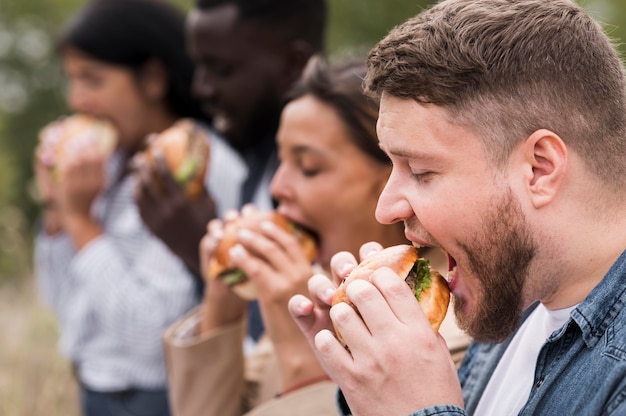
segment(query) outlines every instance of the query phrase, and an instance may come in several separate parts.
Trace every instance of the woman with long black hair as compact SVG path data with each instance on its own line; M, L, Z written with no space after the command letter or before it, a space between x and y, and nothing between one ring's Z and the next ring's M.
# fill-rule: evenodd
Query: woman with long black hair
M60 35L58 46L67 83L67 103L72 111L105 120L112 124L119 139L111 156L89 146L73 154L56 180L50 180L51 170L46 167L39 148L35 157L37 178L45 198L41 229L36 242L37 277L42 296L56 313L60 330L60 348L72 363L80 389L82 413L89 416L122 415L169 415L165 365L160 341L163 330L198 302L193 276L178 258L145 227L133 197L137 179L130 167L133 156L145 146L147 135L161 132L182 118L204 119L201 109L189 94L194 68L184 50L184 13L168 4L154 0L94 0L75 16Z

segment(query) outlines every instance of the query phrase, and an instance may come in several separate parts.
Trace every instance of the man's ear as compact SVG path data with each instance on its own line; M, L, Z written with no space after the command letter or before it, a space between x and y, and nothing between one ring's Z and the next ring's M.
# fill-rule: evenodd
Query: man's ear
M564 180L568 163L568 158L567 147L560 137L552 131L544 129L540 129L530 135L523 144L524 161L528 167L528 172L526 184L531 200L535 208L539 208L551 202L557 193Z
M304 68L313 54L313 48L309 43L301 39L297 39L290 42L289 43L285 53L284 79L286 83L287 88L291 87L301 76Z
M141 88L147 98L152 102L161 102L166 95L169 81L167 71L164 65L160 60L154 59L150 59L141 68L138 75Z

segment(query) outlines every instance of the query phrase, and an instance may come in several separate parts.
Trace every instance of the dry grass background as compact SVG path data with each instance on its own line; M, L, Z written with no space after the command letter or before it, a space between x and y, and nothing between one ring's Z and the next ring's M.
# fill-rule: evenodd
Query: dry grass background
M78 416L77 390L71 375L69 363L60 355L57 349L58 336L54 317L38 298L32 276L28 275L20 281L15 279L0 286L0 416Z

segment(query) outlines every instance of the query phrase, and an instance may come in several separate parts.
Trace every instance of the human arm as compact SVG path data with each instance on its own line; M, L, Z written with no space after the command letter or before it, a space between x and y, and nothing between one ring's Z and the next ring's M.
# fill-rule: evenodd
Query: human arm
M106 156L92 149L84 149L80 152L67 153L65 165L53 167L49 163L44 144L40 143L35 151L34 162L38 195L42 208L40 225L34 247L36 275L39 289L43 299L60 314L59 318L63 320L62 311L72 293L69 275L69 265L76 252L102 233L101 225L92 216L91 208L96 196L101 192L104 185L104 165ZM86 224L83 229L81 223Z
M157 239L144 227L139 217L132 195L134 179L131 175L109 192L100 208L98 217L104 225L106 232L91 242L71 258L68 275L58 278L68 280L73 299L66 299L64 307L73 310L73 324L60 330L77 334L72 338L91 337L97 333L111 341L115 340L118 349L124 349L124 358L142 363L162 356L160 341L163 330L197 303L193 281L189 273L179 260ZM79 361L87 351L78 348L71 353Z
M198 326L200 316L198 307L168 328L163 337L164 348L168 372L168 390L173 414L180 416L194 416L202 414L208 416L239 416L243 414L244 375L244 359L242 349L232 347L242 345L245 332L245 325L243 320L216 330L200 333Z
M95 200L105 187L107 181L105 167L108 155L95 148L83 147L80 152L76 151L60 168L60 179L58 187L58 205L59 213L64 230L71 238L78 252L90 242L104 233L103 227L93 214L92 209Z
M207 232L202 239L200 244L199 251L201 271L205 284L205 290L203 296L203 301L200 309L199 332L204 333L208 332L217 328L235 323L244 319L247 308L248 302L242 299L236 294L225 284L219 279L211 279L209 276L209 265L218 244L223 234L223 222L236 217L237 213L233 211L230 211L225 214L224 220L216 219L209 221L207 227Z
M282 392L286 394L315 383L324 381L328 379L303 335L298 329L287 309L287 304L291 296L305 289L307 280L313 273L311 263L295 237L266 219L253 230L244 228L238 233L238 244L230 251L233 265L242 269L256 288L260 308L266 332L272 341L277 354L283 384ZM253 209L245 209L243 215L252 214Z
M52 167L46 162L46 151L43 145L39 143L34 152L33 165L36 183L36 198L41 208L41 221L40 223L42 232L47 235L57 235L63 231L63 227L61 214L58 197L58 182L54 177Z
M167 245L185 264L192 271L200 277L200 261L198 247L204 235L208 221L216 217L216 208L214 200L205 187L196 198L189 198L171 174L162 157L156 156L156 163L148 163L142 157L136 157L134 163L139 179L135 192L135 198L142 219L151 232Z
M323 316L331 301L334 292L331 286L323 284L317 276L311 279L309 286L313 302L301 296L295 297L290 301L290 311L313 346L318 357L333 379L340 387L353 414L363 415L392 414L402 415L439 405L447 411L460 412L463 404L461 390L456 371L443 338L433 332L425 316L407 285L388 269L380 269L371 276L371 281L356 280L347 287L347 295L360 312L361 317L344 302L331 308L329 314L341 332L350 350L343 348L332 332L329 319ZM331 265L336 280L342 279L357 261L345 253L333 257ZM362 248L361 253L380 248L369 244Z

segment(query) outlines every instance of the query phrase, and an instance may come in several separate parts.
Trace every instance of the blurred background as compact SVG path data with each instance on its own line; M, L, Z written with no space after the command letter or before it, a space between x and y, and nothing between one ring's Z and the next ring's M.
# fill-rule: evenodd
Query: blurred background
M54 320L49 312L39 301L33 282L31 262L32 235L36 228L38 209L33 197L32 153L36 144L38 130L49 121L66 113L63 78L54 48L55 35L71 15L86 2L79 0L0 0L0 332L0 416L59 415L76 416L76 393L67 364L56 350L57 335ZM328 50L331 58L363 55L395 25L416 14L433 1L417 0L329 0ZM579 2L597 18L616 41L622 54L626 56L626 47L621 40L626 38L626 0L588 0ZM192 7L192 0L171 0L185 11Z

